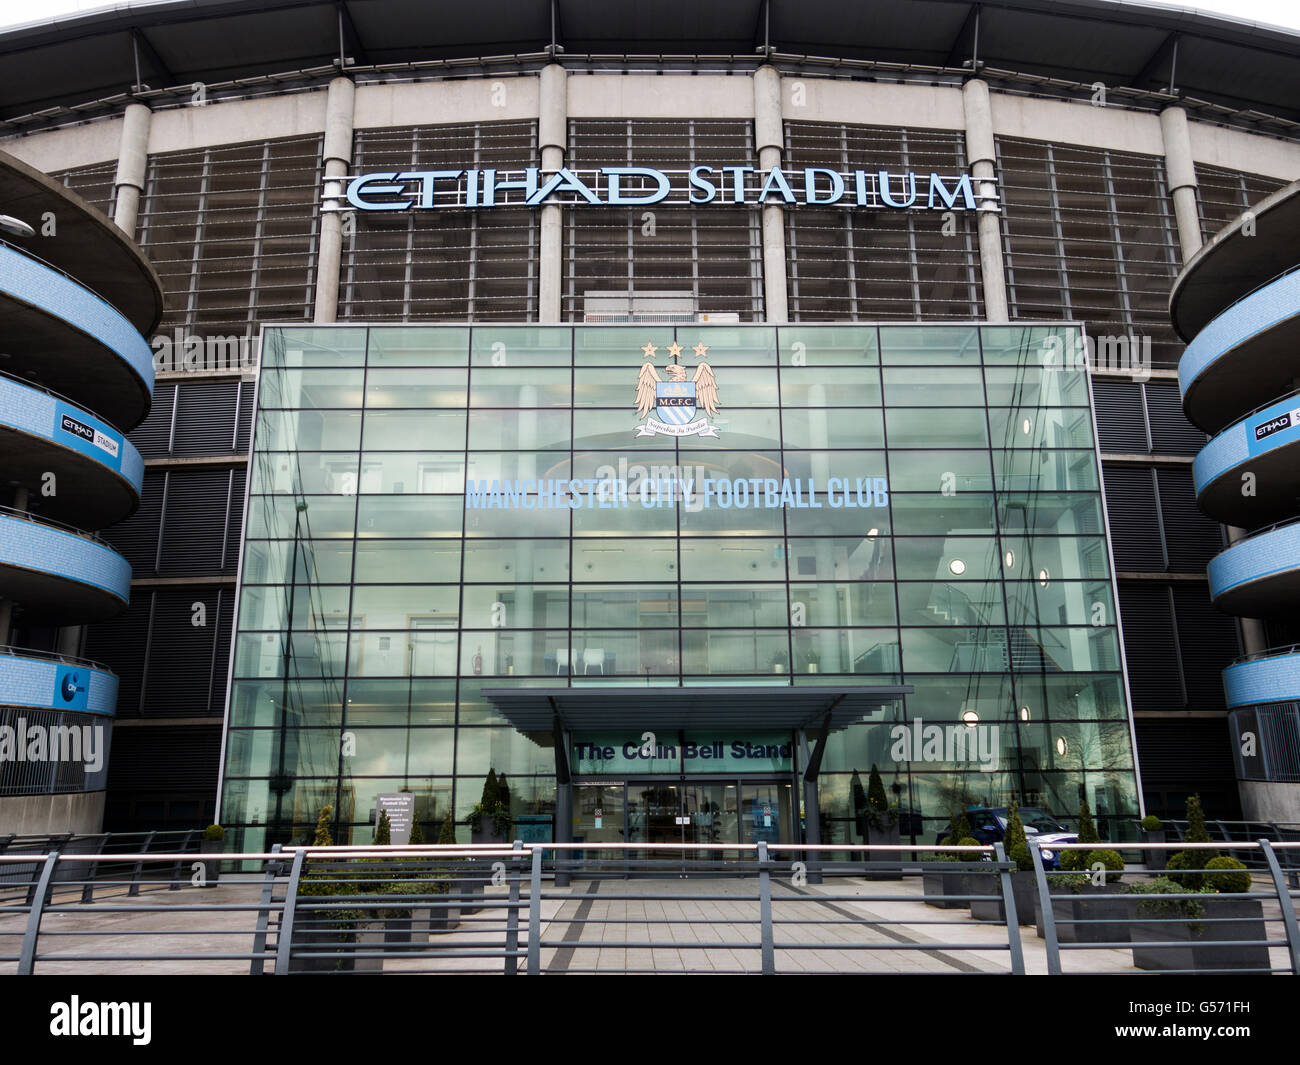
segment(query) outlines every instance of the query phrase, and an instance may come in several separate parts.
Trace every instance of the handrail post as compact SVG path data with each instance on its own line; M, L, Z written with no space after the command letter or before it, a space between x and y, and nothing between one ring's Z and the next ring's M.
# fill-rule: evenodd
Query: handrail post
M169 886L169 890L176 891L180 890L182 873L183 859L178 859L174 865L172 878ZM189 830L185 834L180 846L178 853L185 854L192 840L195 830Z
M274 973L277 975L288 975L289 969L292 937L298 893L306 852L305 847L295 851L282 911L277 943L277 953Z
M139 895L139 881L143 867L143 859L135 863L128 892L128 897L134 897ZM156 830L149 832L141 848L141 854L147 854L150 846L157 833Z
M540 936L541 880L543 850L540 846L533 849L530 882L528 955L528 975L540 975Z
M510 885L506 927L505 958L504 975L517 975L517 960L519 913L518 913L520 890L520 870L518 857L511 857L509 864ZM513 844L513 850L522 856L522 840L516 839Z
M775 975L774 942L772 916L770 867L766 841L758 841L760 925L761 939L761 971L763 975Z
M250 962L250 975L263 975L265 948L275 881L284 871L282 862L270 861L266 863L264 880L252 951L255 956ZM283 845L276 842L271 848L272 853L280 853Z
M32 897L28 921L21 948L17 969L17 975L31 975L34 969L36 950L44 910L52 890L52 883L59 856L57 852L51 852L46 857Z
M1025 975L1025 970L1022 947L1020 936L1018 914L1016 908L1010 870L1003 869L999 873L1003 903L1004 916L1007 926L1008 942L1012 975ZM1000 864L1007 864L1007 858L1001 842L994 842L995 860Z
M94 896L94 880L98 871L99 861L87 863L80 904L93 904ZM103 855L107 850L107 843L111 834L105 833L99 835L99 854Z
M1288 942L1292 971L1294 975L1300 975L1300 936L1294 904L1276 855L1268 841L1261 838L1258 843L1262 851L1278 895L1282 918Z
M1043 921L1047 966L1049 975L1062 975L1060 956L1058 936L1054 910L1050 894L1050 889L1038 844L1030 839L1027 844L1034 863L1034 869L1038 894Z

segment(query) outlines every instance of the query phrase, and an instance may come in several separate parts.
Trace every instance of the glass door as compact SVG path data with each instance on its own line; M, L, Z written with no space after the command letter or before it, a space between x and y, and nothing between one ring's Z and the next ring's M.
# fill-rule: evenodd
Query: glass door
M721 782L686 783L684 791L685 842L701 844L735 843L739 841L738 787L735 783ZM719 851L701 850L687 852L689 857L700 860L738 859L738 851Z
M573 841L577 843L623 843L626 837L623 783L612 785L574 785L574 810ZM622 856L621 850L596 849L579 852L577 857L602 860L616 860Z
M681 785L674 783L629 781L626 786L627 838L629 842L660 843L682 843L683 838ZM638 857L665 859L666 853L642 852Z
M793 828L792 787L791 783L756 783L741 785L741 816L742 842L751 844L764 841L770 844L794 841Z

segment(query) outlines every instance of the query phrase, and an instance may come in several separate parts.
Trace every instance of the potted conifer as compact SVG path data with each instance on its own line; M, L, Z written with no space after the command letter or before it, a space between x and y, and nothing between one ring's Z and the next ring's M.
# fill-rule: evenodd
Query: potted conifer
M1034 901L1037 894L1037 887L1032 858L1028 850L1026 833L1016 803L1011 803L1008 808L1003 844L1007 859L1016 864L1016 871L1011 872L1011 883L1018 923L1024 925L1033 924L1035 919ZM996 879L991 887L985 886L989 896L973 899L971 903L971 916L978 920L1005 922L1006 918L1000 884Z
M1140 825L1144 842L1149 843L1165 843L1167 838L1163 824L1159 818L1152 814L1148 814L1142 820ZM1165 868L1168 854L1164 849L1149 849L1144 852L1144 862L1147 870L1161 870Z
M220 855L223 851L225 834L223 826L216 824L211 824L205 829L200 845L200 853L207 855ZM221 862L219 858L206 858L202 860L203 872L203 887L213 887L219 882Z
M890 803L877 765L873 763L870 772L866 796L866 820L869 844L898 844L900 840L899 813L897 803ZM884 866L898 865L901 859L899 851L868 852L868 861ZM868 879L902 879L901 866L897 871L869 873Z

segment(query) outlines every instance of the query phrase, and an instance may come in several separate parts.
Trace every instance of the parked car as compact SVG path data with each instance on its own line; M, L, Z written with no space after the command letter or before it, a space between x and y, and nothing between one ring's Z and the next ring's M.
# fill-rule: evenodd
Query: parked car
M1049 845L1056 843L1072 843L1078 841L1077 832L1038 807L1021 807L1019 812L1027 837L1032 838L1042 845L1040 849L1045 865L1049 868L1059 868L1059 852ZM1001 842L1005 839L1008 810L1004 808L971 807L966 810L966 816L971 826L973 837L982 844ZM936 842L940 844L947 834L942 832Z

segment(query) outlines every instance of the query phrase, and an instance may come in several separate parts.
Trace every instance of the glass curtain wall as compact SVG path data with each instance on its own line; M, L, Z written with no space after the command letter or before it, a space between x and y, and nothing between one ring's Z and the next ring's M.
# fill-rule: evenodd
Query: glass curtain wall
M858 841L862 789L874 764L921 836L936 834L955 805L1018 801L1070 816L1085 794L1103 823L1136 813L1132 752L1086 373L1071 366L1073 326L652 326L617 327L282 327L265 332L229 712L222 818L250 848L307 834L321 806L335 805L340 840L367 841L378 794L412 790L429 840L448 810L463 824L490 768L507 779L515 821L549 837L555 785L551 738L519 734L480 694L485 687L577 685L626 686L913 684L915 691L895 712L832 735L820 778L825 840ZM634 399L643 364L670 380L677 359L694 375L707 363L716 392L706 432L649 434ZM544 506L537 482L581 482L584 505ZM523 495L490 494L519 481Z

